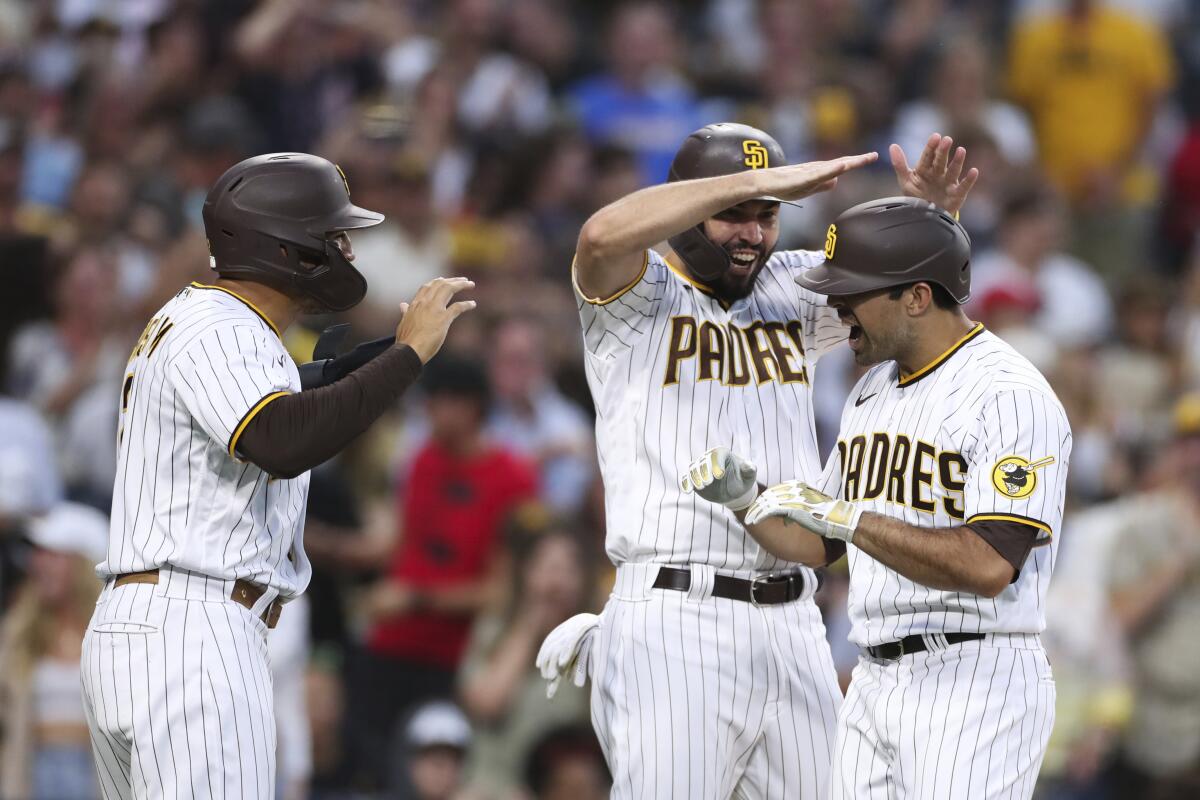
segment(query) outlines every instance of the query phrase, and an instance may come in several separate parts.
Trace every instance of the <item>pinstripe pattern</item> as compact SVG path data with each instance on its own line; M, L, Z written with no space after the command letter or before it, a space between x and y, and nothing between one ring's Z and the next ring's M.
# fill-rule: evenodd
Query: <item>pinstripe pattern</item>
M308 473L291 480L274 480L257 467L231 456L227 450L236 430L265 396L299 390L299 371L273 329L254 310L227 292L194 286L182 290L158 312L130 361L120 425L120 442L108 554L97 570L103 577L170 565L224 579L245 578L290 597L304 590L311 571L302 547L302 530L309 478Z
M698 454L721 444L754 461L764 482L819 475L821 464L815 433L809 377L819 356L845 339L846 331L824 300L795 285L793 274L823 261L822 253L776 252L765 265L750 296L727 307L648 250L644 274L625 291L601 304L589 302L576 290L585 347L585 370L596 406L598 455L605 486L608 554L623 575L635 573L652 582L657 563L692 565L693 590L678 592L618 589L608 605L594 651L592 718L614 778L614 798L818 798L824 792L840 695L821 618L810 600L768 608L708 596L714 570L746 576L795 567L762 551L728 510L681 491L677 478ZM680 356L690 341L696 353Z
M1045 629L1044 602L1058 545L1056 534L1061 523L1072 437L1064 410L1048 384L1031 364L990 332L980 331L940 366L905 385L898 382L893 361L875 367L862 377L846 402L838 444L824 477L826 490L856 501L865 508L922 527L951 527L981 516L1029 520L1046 530L1046 546L1034 548L1015 582L995 600L965 593L938 591L912 582L851 546L848 550L851 572L849 602L852 641L861 646L883 644L911 634L955 632L1037 633ZM1033 463L1050 456L1054 463L1035 469L1032 490L1023 497L1011 497L994 484L998 464L1012 455ZM901 436L911 442L911 451L898 481L901 497L892 491L890 478L879 481L878 465L890 468L896 461ZM930 447L922 461L929 480L915 480L917 446ZM943 455L962 457L950 469L951 482L943 479L939 463ZM882 434L890 442L875 453L870 442ZM917 492L932 510L915 508Z
M592 717L613 776L613 798L820 798L824 793L832 751L835 718L841 699L819 612L810 599L768 608L709 596L699 587L688 593L645 589L655 569L640 569L641 588L632 587L621 578L605 610L595 646L592 698Z
M275 734L265 624L248 610L228 599L224 583L193 575L180 580L105 588L83 643L82 683L100 785L104 798L272 798L275 770Z
M1031 797L1054 718L1055 690L1048 663L1036 637L1000 636L993 641L957 645L908 656L889 662L863 657L857 666L841 712L829 797L833 800L865 800L903 798L994 800Z
M606 549L613 562L706 563L725 569L776 570L791 566L765 552L746 534L731 512L678 489L678 477L696 456L721 444L757 464L761 481L770 484L805 475L815 479L823 465L816 440L809 381L780 380L785 369L810 375L819 356L845 339L846 330L824 300L794 284L793 274L822 262L823 254L804 251L778 252L771 257L758 278L752 295L728 308L673 270L660 255L648 250L647 267L640 280L608 303L589 303L576 291L585 344L585 369L597 412L597 447L605 485L608 526ZM676 382L664 385L670 359L672 319L682 317L721 329L723 374L750 371L746 385L701 376L698 357L681 360ZM784 325L794 321L803 352L779 332L774 347L762 324ZM770 353L757 368L750 355L751 341ZM785 368L778 364L780 352L788 354Z
M837 449L823 477L825 488L870 510L925 528L953 527L977 518L1024 519L1044 531L1049 541L1029 554L1016 581L996 598L931 589L906 578L850 545L850 639L864 648L921 633L929 650L890 661L861 658L839 716L830 797L840 798L1030 798L1053 723L1055 691L1049 665L1037 635L1044 629L1044 600L1058 544L1072 437L1065 413L1049 385L1029 362L980 326L932 368L899 380L895 363L880 364L864 375L847 400ZM949 645L946 632L987 632L987 640ZM1014 458L1031 468L1018 477L999 468Z
M305 589L311 572L301 541L309 475L279 481L236 457L236 437L266 397L300 389L298 371L273 328L257 311L232 293L194 285L179 292L150 322L129 360L122 395L118 465L107 557L96 570L103 577L158 568L159 584L131 584L114 589L109 579L83 643L82 683L99 778L104 797L273 798L275 782L275 732L265 626L259 615L277 596L292 597ZM229 599L238 578L267 588L252 612Z

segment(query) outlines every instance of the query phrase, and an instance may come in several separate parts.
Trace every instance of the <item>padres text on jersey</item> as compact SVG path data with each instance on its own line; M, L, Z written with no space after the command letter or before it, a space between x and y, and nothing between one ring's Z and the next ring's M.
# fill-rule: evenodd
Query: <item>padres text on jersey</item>
M858 382L845 406L839 440L826 471L826 490L858 503L864 508L924 528L947 528L976 521L1005 520L1029 524L1042 533L1014 583L994 600L967 593L936 590L917 584L850 545L851 580L849 608L852 625L851 640L863 647L891 642L912 634L960 632L1034 634L1044 629L1044 601L1057 547L1056 535L1062 519L1067 469L1072 440L1066 413L1043 376L1011 347L979 325L939 359L913 375L900 379L894 361L875 366Z
M819 476L821 463L813 422L810 376L818 356L845 339L846 330L823 299L794 284L794 272L820 263L821 252L775 252L765 264L751 295L728 306L654 251L647 251L644 270L635 282L613 297L594 302L575 290L584 333L586 373L597 410L597 445L606 492L607 552L614 562L702 563L729 570L782 568L789 565L760 549L729 510L679 490L677 478L696 455L720 444L756 463L760 479L768 484L800 476Z

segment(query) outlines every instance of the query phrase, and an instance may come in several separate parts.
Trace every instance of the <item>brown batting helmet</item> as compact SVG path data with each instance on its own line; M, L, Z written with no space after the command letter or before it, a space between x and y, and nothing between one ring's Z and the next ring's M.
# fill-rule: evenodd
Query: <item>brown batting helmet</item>
M350 200L348 184L340 168L325 159L305 153L277 153L252 157L233 166L220 177L208 194L202 211L213 267L223 277L260 282L293 296L308 299L313 310L343 311L357 304L366 293L366 279L355 269L329 237L333 233L378 225L384 215L355 206Z
M690 134L676 153L669 171L668 182L715 177L749 170L783 166L787 163L782 149L775 139L763 131L747 125L726 122L708 125ZM727 270L730 264L728 253L705 236L702 223L667 239L673 250L700 280L714 280ZM774 197L762 197L765 201L783 202Z
M825 263L796 276L796 283L821 295L847 295L922 281L940 285L960 304L965 303L970 296L970 237L950 213L925 200L911 197L890 197L861 204L844 211L828 228L825 246Z

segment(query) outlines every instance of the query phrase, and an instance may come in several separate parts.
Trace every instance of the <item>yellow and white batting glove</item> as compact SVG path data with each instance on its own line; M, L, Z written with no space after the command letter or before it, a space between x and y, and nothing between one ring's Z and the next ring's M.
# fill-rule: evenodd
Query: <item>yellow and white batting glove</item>
M769 517L784 517L825 538L838 539L849 543L852 539L863 510L852 502L835 499L800 481L790 481L773 486L762 492L746 513L746 523L751 526Z
M591 643L601 621L601 615L581 613L566 620L549 633L539 649L535 662L543 678L548 681L547 698L554 698L563 677L570 674L572 682L577 686L582 687L591 673Z
M753 503L759 492L756 480L757 471L755 466L724 447L718 447L710 450L691 464L679 481L684 493L693 492L711 502L723 505L734 511L744 510Z

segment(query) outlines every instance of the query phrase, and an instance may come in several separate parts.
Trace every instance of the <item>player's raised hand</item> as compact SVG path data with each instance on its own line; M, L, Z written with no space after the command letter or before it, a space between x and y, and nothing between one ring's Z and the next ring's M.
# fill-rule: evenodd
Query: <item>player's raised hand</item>
M954 150L952 138L935 133L930 136L915 167L910 168L903 149L897 144L892 144L889 149L892 164L903 194L927 200L952 213L958 213L979 176L979 171L974 167L963 173L967 151L962 146Z
M749 507L758 494L755 466L724 447L717 447L710 450L691 464L680 480L681 489L686 493L693 491L701 497L714 503L724 505L734 511L740 511Z
M877 160L878 154L873 152L824 161L818 161L761 170L756 176L762 185L764 195L777 197L783 200L796 200L831 189L836 185L838 176L855 169L871 164Z
M771 487L760 494L747 511L745 521L747 525L753 525L769 517L784 517L823 537L851 541L862 512L861 508L849 501L837 500L800 481L789 481Z
M438 352L444 342L450 325L462 314L476 307L475 301L449 302L458 292L474 288L474 282L462 277L448 278L439 277L428 282L419 289L410 303L402 303L400 308L403 315L396 332L397 344L406 344L412 348L424 364Z

